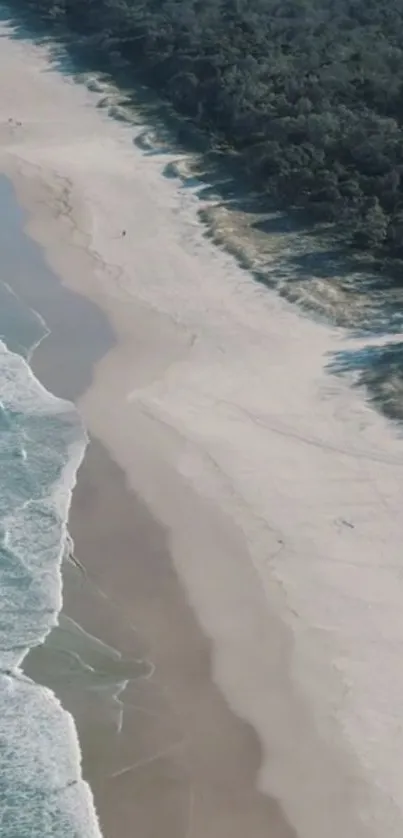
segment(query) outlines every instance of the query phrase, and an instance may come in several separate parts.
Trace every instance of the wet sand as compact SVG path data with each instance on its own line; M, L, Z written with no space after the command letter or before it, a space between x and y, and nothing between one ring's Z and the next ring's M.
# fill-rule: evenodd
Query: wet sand
M90 580L82 585L82 600L76 596L78 581L66 586L65 611L71 616L89 628L92 632L123 652L124 656L146 658L156 667L152 676L133 680L121 696L123 714L121 732L105 706L103 720L94 725L94 702L88 702L86 715L82 718L80 696L75 711L84 757L84 772L92 786L106 836L170 836L228 838L235 836L290 838L295 835L278 804L258 791L257 778L263 754L253 727L240 721L230 710L211 678L211 644L201 631L174 570L165 533L141 503L128 492L123 474L98 443L92 443L82 468L73 501L71 526L79 559L83 560ZM106 602L93 591L94 582L107 597Z
M134 663L134 677L116 701L113 697L113 687L98 686L92 677L84 688L74 671L62 668L70 645L55 655L52 639L29 657L27 672L52 688L75 717L83 755L83 773L92 788L104 835L129 838L134 834L141 836L185 836L227 838L249 834L255 838L292 838L296 833L288 824L279 805L257 790L257 779L262 757L260 744L252 727L235 718L211 678L211 645L199 628L171 562L165 531L153 520L145 506L126 489L124 476L99 443L91 441L73 497L70 529L75 541L75 556L84 564L85 574L67 564L64 574L64 614L122 654L122 671L125 676ZM144 660L152 663L155 670L140 672Z

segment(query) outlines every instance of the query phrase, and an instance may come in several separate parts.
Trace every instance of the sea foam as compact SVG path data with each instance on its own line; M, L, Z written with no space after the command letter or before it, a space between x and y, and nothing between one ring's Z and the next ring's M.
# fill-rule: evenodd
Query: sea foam
M62 601L61 562L68 545L67 521L72 491L87 442L86 432L73 405L55 397L42 386L23 357L10 351L0 340L0 737L2 756L0 774L0 831L3 838L99 838L100 834L90 790L81 777L79 745L72 717L65 711L51 691L38 685L24 675L20 667L29 649L41 643L57 623Z

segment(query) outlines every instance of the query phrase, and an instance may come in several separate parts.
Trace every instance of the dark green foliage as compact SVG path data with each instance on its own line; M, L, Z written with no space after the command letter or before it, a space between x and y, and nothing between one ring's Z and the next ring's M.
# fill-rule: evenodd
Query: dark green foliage
M399 257L403 255L403 0L304 0L20 0L49 20L60 22L81 35L100 52L119 54L182 114L189 118L218 144L235 150L255 186L289 205L308 209L316 219L333 222L349 233L353 246Z

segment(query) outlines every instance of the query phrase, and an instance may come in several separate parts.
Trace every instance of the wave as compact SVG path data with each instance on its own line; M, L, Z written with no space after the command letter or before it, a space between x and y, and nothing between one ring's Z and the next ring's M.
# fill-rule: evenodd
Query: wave
M61 562L70 545L67 524L71 495L87 443L87 434L73 405L50 394L35 377L27 361L0 341L0 683L0 739L2 747L2 766L0 772L0 827L2 838L82 838L99 838L100 832L90 790L81 777L79 745L73 720L50 690L39 686L23 674L21 666L28 651L42 642L57 623L62 604Z

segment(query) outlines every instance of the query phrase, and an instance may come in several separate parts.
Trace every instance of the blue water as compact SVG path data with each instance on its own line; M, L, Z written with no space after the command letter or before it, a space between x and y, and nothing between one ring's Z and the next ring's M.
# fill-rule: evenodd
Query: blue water
M32 372L29 363L33 350L46 335L47 327L40 315L23 304L3 280L0 268L0 813L0 837L6 838L99 838L100 834L90 790L81 777L79 748L73 720L63 709L52 692L28 679L22 671L23 660L30 648L41 643L57 622L62 603L61 562L68 545L67 519L76 473L88 442L79 415L72 404L55 397L43 388Z

